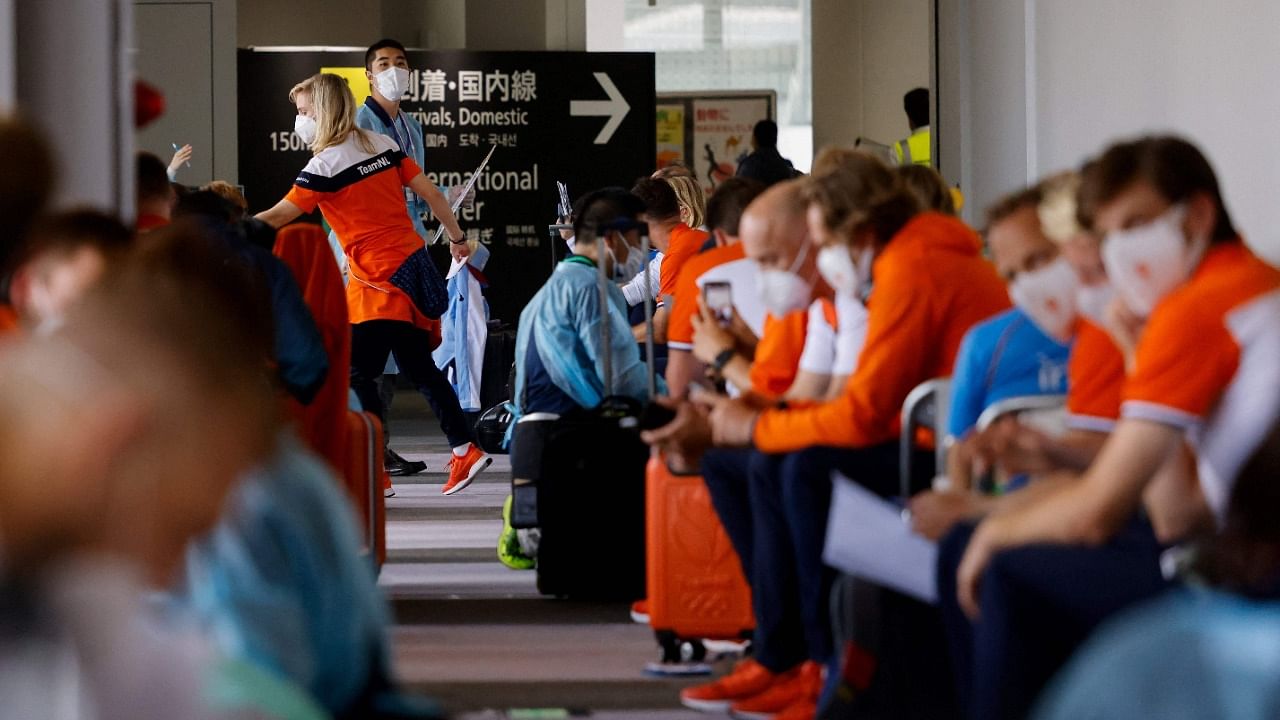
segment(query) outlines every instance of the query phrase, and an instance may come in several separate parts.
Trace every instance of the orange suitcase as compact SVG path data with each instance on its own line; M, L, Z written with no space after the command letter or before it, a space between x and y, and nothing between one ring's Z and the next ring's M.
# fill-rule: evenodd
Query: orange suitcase
M380 568L386 558L385 505L384 489L388 480L383 462L383 445L381 421L371 413L348 410L346 418L350 446L345 471L348 492L361 518L361 526L365 534L365 550L376 560L376 567Z
M742 572L740 561L713 508L709 492L700 475L674 475L659 454L650 458L646 470L646 494L647 589L650 623L662 648L664 663L681 661L681 646L688 641L693 647L692 661L701 661L706 653L700 641L704 639L733 640L748 638L754 627L751 594Z

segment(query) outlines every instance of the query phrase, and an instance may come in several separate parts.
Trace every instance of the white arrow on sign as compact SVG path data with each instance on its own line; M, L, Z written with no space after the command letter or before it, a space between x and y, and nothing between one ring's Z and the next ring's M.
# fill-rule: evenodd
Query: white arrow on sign
M594 144L606 144L615 132L630 109L629 105L606 73L596 71L593 76L609 97L609 100L571 100L570 105L570 116L609 116L608 120L594 140Z

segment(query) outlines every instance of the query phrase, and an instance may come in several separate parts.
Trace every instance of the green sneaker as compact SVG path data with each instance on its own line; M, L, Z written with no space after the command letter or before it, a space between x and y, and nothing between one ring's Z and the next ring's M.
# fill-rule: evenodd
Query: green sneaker
M516 529L512 528L510 519L513 497L508 495L502 508L503 529L498 542L497 553L499 561L509 568L516 570L529 570L535 568L535 560L522 553Z

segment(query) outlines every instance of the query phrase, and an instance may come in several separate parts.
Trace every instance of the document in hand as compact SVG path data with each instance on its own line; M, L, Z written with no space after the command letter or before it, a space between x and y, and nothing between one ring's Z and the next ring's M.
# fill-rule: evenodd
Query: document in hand
M479 178L485 170L489 161L497 147L496 145L492 145L489 151L477 168L468 179L462 190L456 197L451 205L451 211L456 215L458 211L474 187ZM439 243L445 231L442 223L438 228L429 245Z
M893 589L929 603L937 603L936 570L937 545L913 532L899 507L881 498L840 474L833 475L833 492L824 551L824 562L835 569Z

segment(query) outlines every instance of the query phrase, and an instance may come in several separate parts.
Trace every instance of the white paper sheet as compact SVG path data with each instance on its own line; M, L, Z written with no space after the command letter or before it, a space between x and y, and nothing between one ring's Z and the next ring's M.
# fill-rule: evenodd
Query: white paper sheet
M937 603L936 570L937 548L935 544L912 531L900 508L837 473L833 477L833 492L824 551L824 562L835 569L893 589L929 603Z

